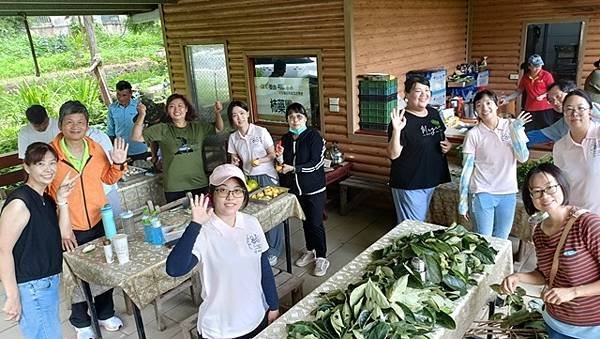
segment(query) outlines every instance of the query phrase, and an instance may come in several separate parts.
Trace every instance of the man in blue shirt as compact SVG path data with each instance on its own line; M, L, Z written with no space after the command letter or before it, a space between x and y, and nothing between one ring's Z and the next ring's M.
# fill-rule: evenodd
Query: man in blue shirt
M532 130L526 133L529 140L526 146L530 147L534 145L557 141L568 133L569 129L563 117L562 117L550 126L539 130ZM577 88L576 84L572 81L566 80L560 80L548 86L547 99L553 107L555 111L562 114L563 100L567 94ZM592 119L597 122L600 118L600 107L594 105L592 112Z
M133 160L142 160L150 156L147 145L142 142L138 142L130 140L132 129L139 110L145 108L143 104L137 99L132 99L132 87L129 82L121 80L116 84L117 96L117 101L109 105L107 120L107 134L113 141L115 137L122 137L129 145L128 156Z

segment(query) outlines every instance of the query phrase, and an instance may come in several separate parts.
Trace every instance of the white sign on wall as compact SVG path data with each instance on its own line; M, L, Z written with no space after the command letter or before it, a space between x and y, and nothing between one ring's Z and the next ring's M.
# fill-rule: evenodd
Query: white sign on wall
M310 119L312 115L310 102L309 79L305 77L301 78L267 77L254 77L255 84L257 107L259 120L266 121L274 121L285 122L285 112L288 105L294 102L298 102L304 106Z

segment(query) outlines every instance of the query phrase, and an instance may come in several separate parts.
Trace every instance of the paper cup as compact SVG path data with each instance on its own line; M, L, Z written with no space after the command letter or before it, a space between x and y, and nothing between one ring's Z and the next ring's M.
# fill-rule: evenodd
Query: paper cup
M129 237L125 234L117 234L112 238L112 242L120 265L122 265L129 262L129 255L127 237Z
M113 250L111 245L109 244L110 245L105 245L103 246L105 257L107 263L110 264L114 262L113 254Z

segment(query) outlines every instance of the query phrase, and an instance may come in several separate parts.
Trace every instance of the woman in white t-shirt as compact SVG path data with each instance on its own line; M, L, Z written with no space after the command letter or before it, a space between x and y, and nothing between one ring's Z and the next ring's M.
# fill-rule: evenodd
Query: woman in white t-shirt
M244 173L237 167L228 163L215 168L209 179L213 208L209 208L209 198L203 195L197 196L191 201L192 221L176 245L167 258L166 270L169 275L176 277L189 273L198 263L201 280L203 302L199 309L197 327L200 338L214 339L231 338L252 338L278 317L278 298L273 275L266 256L268 246L260 224L256 218L239 211L247 204L248 198Z
M229 136L228 147L228 152L231 156L231 160L234 165L241 167L247 177L257 181L261 187L271 186L279 184L278 176L274 166L275 153L273 140L267 129L256 125L249 122L249 112L248 105L242 101L234 100L228 105L227 114L230 124L236 130ZM269 249L267 253L269 262L273 266L277 263L278 257L281 255L284 243L283 233L283 226L282 224L275 227L265 234L269 245Z
M463 168L460 181L460 199L458 211L465 219L469 220L468 211L470 207L475 230L482 235L489 235L506 239L511 231L515 213L517 186L516 161L523 162L527 161L529 154L526 144L527 139L524 133L524 125L532 120L530 113L522 112L515 121L498 117L498 100L496 94L488 90L482 90L475 95L473 103L480 122L468 132L463 143Z

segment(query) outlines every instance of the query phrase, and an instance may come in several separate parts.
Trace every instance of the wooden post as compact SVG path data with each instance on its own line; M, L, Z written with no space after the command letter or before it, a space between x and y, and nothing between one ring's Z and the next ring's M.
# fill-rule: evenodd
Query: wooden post
M84 16L83 19L88 45L90 52L91 58L90 62L92 66L90 70L94 75L97 79L102 99L105 105L109 106L111 102L111 99L104 72L103 73L101 57L97 50L94 30L93 21L91 16Z
M23 17L23 22L25 27L31 51L34 64L35 72L36 76L40 78L40 70L37 58L31 33L27 18L25 14L23 14L22 19Z

